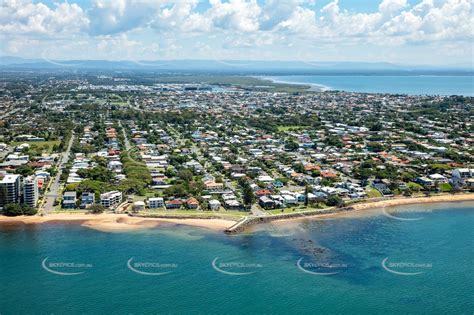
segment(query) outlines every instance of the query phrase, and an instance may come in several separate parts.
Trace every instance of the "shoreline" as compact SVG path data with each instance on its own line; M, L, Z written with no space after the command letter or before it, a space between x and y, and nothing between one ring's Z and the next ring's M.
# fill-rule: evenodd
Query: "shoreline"
M252 76L255 78L266 81L269 81L275 84L283 84L301 86L306 86L310 87L305 91L317 92L321 92L331 91L335 90L328 86L320 84L314 83L296 82L284 80L275 79L274 77L270 76Z
M82 226L105 232L131 231L143 229L157 228L161 226L178 225L190 226L203 228L214 231L222 232L235 225L238 221L220 218L219 219L213 218L208 219L204 218L153 218L128 216L128 214L118 214L110 213L97 215L80 213L75 214L67 213L59 213L46 216L20 216L14 217L0 216L0 225L34 224L75 223ZM333 213L321 213L302 216L300 212L295 213L295 217L287 218L278 218L278 215L262 217L274 221L284 222L300 220L346 217L356 217L365 215L372 212L374 214L382 214L373 210L407 205L424 204L451 203L474 201L474 193L464 193L466 194L446 195L438 195L427 197L399 198L363 202L354 204Z
M364 217L372 215L384 215L384 209L393 210L396 212L412 211L412 209L392 209L398 207L412 205L419 205L428 204L432 205L450 203L455 203L474 202L474 193L465 193L467 194L445 195L437 195L428 197L396 198L384 200L363 202L354 204L347 207L341 208L341 211L329 213L324 213L303 217L287 218L273 221L272 223L281 222L285 222L307 220L329 219L336 218L351 218ZM424 212L421 208L414 212ZM348 208L352 208L349 210L343 210Z
M236 223L235 221L223 219L195 219L187 218L183 219L167 218L143 218L133 217L126 214L119 214L109 213L96 215L80 213L75 214L67 213L59 213L45 216L20 216L14 217L0 216L0 225L16 225L20 224L25 225L65 223L74 223L86 227L105 232L124 231L130 231L144 229L154 228L167 225L183 225L203 228L214 231L222 231Z

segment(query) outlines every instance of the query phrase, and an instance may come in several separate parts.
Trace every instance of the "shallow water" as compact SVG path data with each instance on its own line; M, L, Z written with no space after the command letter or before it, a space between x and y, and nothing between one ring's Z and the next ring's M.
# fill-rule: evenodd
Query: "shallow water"
M71 224L59 224L0 226L0 314L53 313L57 314L96 313L239 313L383 313L396 314L419 313L472 313L474 306L474 203L451 204L413 206L411 211L389 213L401 218L422 218L410 221L398 220L382 214L362 217L296 221L260 226L252 233L230 236L197 228L181 226L163 226L155 229L118 233L106 233Z

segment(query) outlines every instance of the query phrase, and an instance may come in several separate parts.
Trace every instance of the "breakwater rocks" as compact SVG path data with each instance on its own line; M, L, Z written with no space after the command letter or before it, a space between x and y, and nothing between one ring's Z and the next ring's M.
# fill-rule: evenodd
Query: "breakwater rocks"
M225 230L225 233L230 234L234 234L242 232L248 227L253 225L271 222L272 221L288 219L294 218L309 217L319 215L327 214L336 213L344 211L350 211L354 209L353 207L345 207L341 208L335 208L311 210L300 212L280 214L265 216L261 216L257 217L251 216L245 217L229 228Z

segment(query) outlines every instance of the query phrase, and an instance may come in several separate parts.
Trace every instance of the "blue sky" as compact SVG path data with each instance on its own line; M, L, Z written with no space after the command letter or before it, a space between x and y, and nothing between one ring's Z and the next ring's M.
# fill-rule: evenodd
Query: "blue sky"
M0 54L27 58L66 59L147 60L170 59L261 60L296 60L312 62L327 61L355 61L388 62L403 64L460 65L472 67L474 34L472 0L205 0L33 0L0 0Z

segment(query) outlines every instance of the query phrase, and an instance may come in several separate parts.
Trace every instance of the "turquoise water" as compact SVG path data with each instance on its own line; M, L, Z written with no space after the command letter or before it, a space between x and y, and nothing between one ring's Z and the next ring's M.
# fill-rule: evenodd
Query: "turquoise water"
M312 84L318 89L327 90L338 90L352 92L383 93L418 95L455 95L474 96L474 76L451 76L437 75L427 76L417 75L411 76L407 75L403 76L357 75L332 75L328 76L318 75L291 75L289 76L269 76L265 78L278 82Z
M368 314L417 314L421 313L472 314L474 303L474 203L413 207L413 212L393 215L402 218L418 219L411 221L399 220L382 215L357 218L344 218L319 221L302 221L261 226L253 233L231 236L195 228L171 225L157 229L136 232L112 233L99 232L73 224L54 224L31 226L0 226L0 314L93 314L104 313L127 314L158 313L265 314L336 314L345 313ZM41 266L45 258L48 269L61 272L83 272L82 274L66 276L48 272ZM170 272L154 276L137 273L126 267L130 258L132 267L141 272ZM392 271L410 273L423 272L412 276L401 275L384 270L381 263L387 257L386 266ZM297 266L298 260L303 269L313 272L338 273L330 275L318 275L302 271ZM218 272L211 264L217 259L214 266L231 273L253 273L242 275L234 275ZM84 264L80 266L61 266L50 264L58 262ZM417 266L406 266L415 262Z

